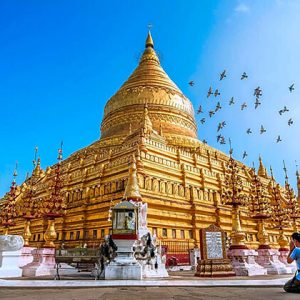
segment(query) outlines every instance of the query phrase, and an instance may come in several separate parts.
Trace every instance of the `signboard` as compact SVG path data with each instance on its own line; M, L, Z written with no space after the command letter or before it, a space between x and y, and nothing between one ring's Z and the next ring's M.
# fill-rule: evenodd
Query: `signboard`
M222 237L222 232L213 232L207 231L206 234L206 243L207 255L207 259L223 259Z
M225 245L225 233L221 228L216 226L217 225L211 225L207 228L203 229L201 229L200 239L201 237L200 243L201 241L201 258L204 259L222 259L226 258Z

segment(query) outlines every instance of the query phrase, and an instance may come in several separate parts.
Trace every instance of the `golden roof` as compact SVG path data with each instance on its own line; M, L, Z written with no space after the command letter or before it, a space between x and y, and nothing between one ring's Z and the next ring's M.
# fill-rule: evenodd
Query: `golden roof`
M176 137L181 136L195 139L197 136L197 129L194 117L194 109L189 99L185 97L178 87L169 77L161 66L159 59L154 49L154 42L149 31L146 41L146 47L137 67L125 83L121 87L115 95L110 98L105 107L103 120L101 126L101 138L113 138L121 136L127 137L130 126L133 132L140 129L143 122L144 110L146 103L148 108L148 115L153 125L153 130L159 133L160 129L164 132L164 136L172 141L172 136Z

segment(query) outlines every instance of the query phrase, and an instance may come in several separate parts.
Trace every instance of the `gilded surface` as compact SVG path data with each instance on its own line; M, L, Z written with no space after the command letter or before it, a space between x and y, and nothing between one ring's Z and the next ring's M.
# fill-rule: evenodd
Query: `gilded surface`
M189 242L190 247L200 247L200 229L216 223L229 235L233 234L238 243L244 243L253 249L259 246L258 236L262 242L268 237L270 246L279 247L278 241L283 245L287 236L292 234L293 225L274 227L274 223L278 224L282 221L280 204L287 201L284 188L278 185L267 173L261 159L260 179L270 203L272 213L277 219L267 219L260 231L264 236L258 235L258 220L254 219L247 205L235 209L221 201L222 192L226 185L226 171L229 158L226 154L207 145L198 140L192 104L170 79L161 67L157 56L153 48L153 43L148 36L146 49L137 68L116 94L107 103L101 131L101 138L92 144L74 153L61 163L61 173L63 184L61 191L67 205L67 213L55 220L55 228L39 215L27 223L28 228L24 231L25 219L21 216L15 218L9 231L14 234L24 234L32 246L44 246L43 234L46 232L45 238L49 243L53 242L57 247L63 243L69 247L75 247L86 243L90 246L98 246L101 239L110 232L109 210L127 194L138 196L136 186L138 181L140 193L144 202L148 203L148 227L156 231L159 239L164 240ZM39 208L50 196L54 174L54 166L43 170L39 167L16 191L15 202L21 205L28 195L26 192L31 186L34 191L32 199ZM240 185L245 195L250 196L252 192L251 187L252 176L251 169L240 162L236 162L240 178ZM136 156L136 178L128 176L132 155ZM128 182L133 181L132 189L125 191ZM2 208L9 198L7 194L0 205ZM6 231L5 226L1 225L0 233ZM232 232L232 222L236 228L236 232ZM59 235L56 240L53 231Z

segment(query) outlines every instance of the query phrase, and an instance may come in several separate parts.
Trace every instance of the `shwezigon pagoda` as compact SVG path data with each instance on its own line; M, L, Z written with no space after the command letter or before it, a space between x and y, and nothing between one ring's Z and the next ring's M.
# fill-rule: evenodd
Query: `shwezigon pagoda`
M136 162L136 174L143 202L148 204L147 226L168 249L168 253L176 257L183 262L187 259L189 249L200 248L200 229L215 224L227 232L229 244L256 249L261 246L269 245L273 248L286 248L288 244L287 238L293 231L298 229L299 202L288 183L283 187L276 183L272 174L268 175L261 159L258 172L248 167L197 139L197 127L192 104L165 72L154 49L154 45L150 32L146 41L146 47L137 67L128 79L121 87L107 102L104 109L104 117L101 124L101 138L92 144L74 153L64 160L59 159L59 163L42 171L39 158L31 175L18 187L14 181L11 189L0 202L2 209L2 222L0 226L0 234L8 233L23 235L26 245L40 247L54 243L56 247L75 247L86 244L90 247L97 247L104 236L110 233L111 225L110 216L111 208L122 199L128 180L128 171L133 154ZM48 226L55 226L57 235L53 238L44 236ZM15 213L5 211L5 205L13 200ZM57 200L61 195L67 212L62 214L56 212L63 209L62 203ZM241 194L243 201L233 200ZM298 196L300 188L300 181L298 173Z

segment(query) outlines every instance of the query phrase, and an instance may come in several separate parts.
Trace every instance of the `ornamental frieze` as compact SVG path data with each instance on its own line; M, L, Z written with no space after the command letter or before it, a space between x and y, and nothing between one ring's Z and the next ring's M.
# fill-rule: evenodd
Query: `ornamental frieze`
M146 103L150 104L154 104L174 107L183 111L184 111L194 117L194 112L193 107L191 103L183 94L179 94L170 89L166 88L158 88L147 86L142 86L138 87L120 91L111 98L110 98L105 107L104 112L105 117L109 114L116 110L120 109L121 107L128 106L137 105L135 104L143 105Z

